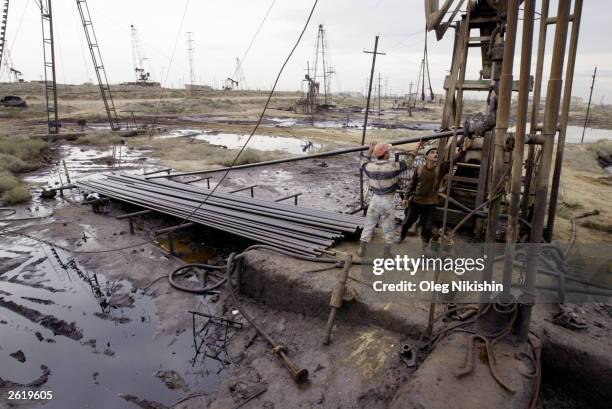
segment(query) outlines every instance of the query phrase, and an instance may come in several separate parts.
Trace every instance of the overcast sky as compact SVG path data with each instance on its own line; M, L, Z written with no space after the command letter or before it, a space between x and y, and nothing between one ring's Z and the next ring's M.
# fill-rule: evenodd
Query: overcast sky
M110 83L134 81L130 25L137 26L142 52L147 58L152 77L168 86L179 87L190 78L185 32L193 32L195 43L195 74L197 83L216 84L234 73L236 57L243 55L270 5L274 3L265 23L243 63L247 84L252 88L269 89L278 71L300 32L312 5L312 0L165 0L89 0L89 6ZM312 61L319 23L325 25L330 62L337 73L331 84L333 93L339 90L363 91L370 70L371 56L362 51L372 49L375 35L380 34L379 49L388 55L378 57L376 71L380 72L389 93L406 93L411 81L416 81L424 43L424 21L423 0L320 0L305 35L282 76L278 89L299 91L308 61ZM593 100L598 104L605 95L604 103L612 103L612 26L609 22L609 0L585 0L573 94L587 98L593 67L598 64L598 75ZM95 78L75 0L52 0L56 39L57 78L60 83L81 83ZM6 46L11 52L14 67L22 71L26 80L39 80L43 73L40 13L34 0L12 0L10 4ZM451 62L452 34L451 30L440 43L432 33L429 37L430 67L434 91L439 93ZM468 78L477 78L479 56L475 51L471 55ZM557 2L552 0L550 15L556 15ZM552 34L549 29L549 53L552 46ZM518 64L514 72L518 77Z

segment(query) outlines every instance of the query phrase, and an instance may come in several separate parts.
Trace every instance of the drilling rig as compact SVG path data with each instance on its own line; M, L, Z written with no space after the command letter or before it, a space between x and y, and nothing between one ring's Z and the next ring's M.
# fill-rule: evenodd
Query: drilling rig
M6 31L8 14L9 6L9 0L4 0L0 13L0 65L1 67L5 47L6 43Z
M464 333L449 331L444 340L436 339L437 345L428 358L432 362L461 350L468 342L466 367L453 374L442 364L437 369L425 362L417 374L420 379L401 388L389 408L421 407L420 402L427 402L427 407L448 407L448 402L478 402L480 407L534 407L538 387L529 378L511 375L509 370L516 362L515 357L491 359L494 344L515 351L526 349L531 357L538 361L538 340L530 330L532 312L539 298L536 276L543 272L550 253L560 263L567 263L566 254L552 240L582 12L583 0L572 0L558 0L556 15L549 16L549 0L541 0L535 79L531 75L536 0L445 0L440 8L439 0L425 0L426 29L434 32L439 40L449 33L455 37L450 73L444 81L445 99L440 128L452 132L452 136L438 139L437 147L440 160L450 161L451 171L444 179L444 206L438 208L442 222L441 245L452 247L455 229L473 219L477 234L483 238L484 267L480 274L480 282L503 282L503 291L480 291L478 310L471 327ZM465 91L484 93L487 97L485 112L469 115L462 113ZM547 30L555 31L545 97L542 91ZM479 79L466 79L470 47L479 50ZM481 378L468 374L486 369L489 365L491 377L485 381L506 394L486 394L487 387ZM472 148L460 164L454 161L459 147L467 136L475 139ZM470 355L474 344L482 346L481 353L490 354L485 365ZM515 51L520 57L520 73L517 81L513 77ZM429 335L433 334L435 298L430 307ZM565 299L564 284L559 280L557 296L561 305ZM460 387L428 388L422 385L462 383ZM513 93L518 96L515 113L511 102ZM517 33L522 25L521 43L517 46ZM511 131L510 117L516 117L515 129ZM519 8L522 4L522 22L519 26ZM500 375L500 366L505 367L504 376ZM456 225L451 231L445 229L450 224ZM556 274L566 274L559 269ZM544 114L539 113L543 104Z
M134 70L135 82L130 84L136 85L147 86L158 85L152 81L150 72L145 69L145 61L148 61L148 59L144 54L141 49L140 45L140 41L136 27L134 25L130 25L131 34L132 54Z

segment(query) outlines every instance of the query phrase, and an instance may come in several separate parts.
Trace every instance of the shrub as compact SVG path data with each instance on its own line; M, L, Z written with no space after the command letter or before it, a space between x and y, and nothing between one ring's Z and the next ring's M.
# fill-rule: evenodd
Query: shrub
M10 190L18 186L20 183L19 179L11 174L7 172L1 172L0 175L0 193Z
M0 170L7 170L14 173L23 172L33 168L21 159L15 156L8 154L0 153Z
M48 146L48 142L38 139L16 137L12 138L4 137L6 138L0 138L0 154L4 154L11 155L23 160L34 159L43 150Z
M239 165L260 162L278 158L280 155L276 152L263 151L249 148L246 148L241 154L233 165ZM217 162L225 166L230 166L232 163L238 151L236 150L229 150L231 151L226 151L227 153L224 158Z
M7 205L11 205L19 203L27 202L31 199L31 195L28 189L24 185L19 185L7 191L2 194L2 201Z

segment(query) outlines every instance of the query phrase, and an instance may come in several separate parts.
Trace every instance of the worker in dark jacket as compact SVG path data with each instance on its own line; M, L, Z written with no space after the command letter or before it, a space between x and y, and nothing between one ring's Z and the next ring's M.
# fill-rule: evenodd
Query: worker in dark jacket
M438 193L441 182L444 177L450 170L450 162L446 161L436 165L438 158L438 153L436 148L431 148L426 151L425 156L426 163L422 165L414 172L411 189L404 198L405 214L404 222L402 224L399 242L404 240L408 231L417 220L420 219L421 231L421 235L424 246L428 245L432 237L433 221L433 215L435 210L439 203ZM471 139L465 138L461 152L454 158L454 163L461 162L465 157L466 152L472 146Z

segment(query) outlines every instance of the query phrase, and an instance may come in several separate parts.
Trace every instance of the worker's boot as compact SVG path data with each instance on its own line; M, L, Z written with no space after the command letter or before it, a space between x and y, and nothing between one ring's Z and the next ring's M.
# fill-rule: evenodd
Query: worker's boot
M383 256L385 258L390 258L392 257L391 252L391 246L390 244L386 244L384 245Z
M360 241L360 246L357 252L357 254L359 257L363 257L365 254L367 246L367 242L363 241Z

